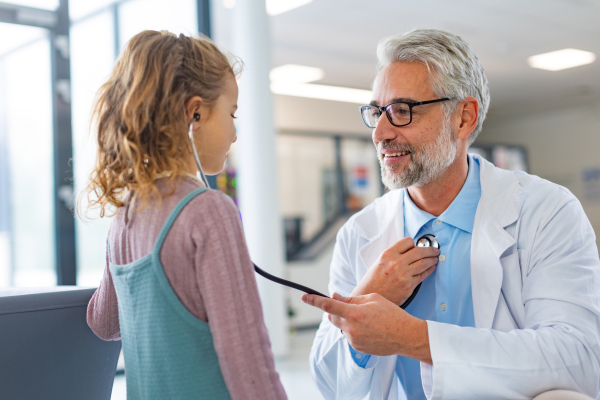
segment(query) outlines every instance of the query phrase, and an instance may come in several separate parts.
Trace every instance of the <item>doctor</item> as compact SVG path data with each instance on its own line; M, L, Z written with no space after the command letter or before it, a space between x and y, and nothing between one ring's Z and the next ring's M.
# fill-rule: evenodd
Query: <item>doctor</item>
M477 57L460 37L440 30L417 30L383 40L378 46L379 69L370 106L360 107L364 122L373 129L373 140L378 152L384 184L392 190L352 217L339 232L332 262L329 288L334 300L306 294L302 300L326 311L309 356L313 377L325 399L361 400L368 395L371 400L422 399L528 399L555 388L583 393L596 398L600 389L600 265L594 232L578 200L567 189L526 173L501 170L479 157L466 153L480 131L489 105L488 83ZM441 249L415 247L414 240L426 234L434 235ZM401 308L420 282L420 290L405 311Z

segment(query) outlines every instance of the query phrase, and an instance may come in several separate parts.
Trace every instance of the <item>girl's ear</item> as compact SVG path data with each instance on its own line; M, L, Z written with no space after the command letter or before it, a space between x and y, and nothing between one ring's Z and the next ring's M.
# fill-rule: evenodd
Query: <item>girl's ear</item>
M188 117L188 122L190 123L194 121L199 121L201 118L201 108L203 104L202 98L198 96L195 96L188 100L186 107L186 114Z

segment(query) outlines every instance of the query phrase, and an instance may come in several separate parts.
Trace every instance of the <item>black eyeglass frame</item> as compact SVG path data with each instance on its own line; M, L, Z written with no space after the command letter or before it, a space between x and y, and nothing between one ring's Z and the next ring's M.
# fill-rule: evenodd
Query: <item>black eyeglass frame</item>
M363 113L363 109L372 107L378 109L380 113L380 118L383 113L385 113L390 123L391 124L396 127L400 127L409 125L412 121L412 109L416 106L430 104L444 101L455 100L450 98L441 98L443 99L438 99L420 102L393 102L388 104L384 106L366 105L360 106L359 109L363 121L367 127L372 129L376 127L376 126L371 127L367 122ZM390 115L388 112L388 107L395 104L404 104L408 105L410 114L410 119L408 123L400 125L394 124Z

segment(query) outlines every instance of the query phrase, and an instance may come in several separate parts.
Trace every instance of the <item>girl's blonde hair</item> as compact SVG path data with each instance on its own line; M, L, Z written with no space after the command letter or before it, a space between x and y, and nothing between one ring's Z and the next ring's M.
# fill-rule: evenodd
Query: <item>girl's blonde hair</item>
M78 202L78 214L82 196L86 196L89 202L88 209L98 207L102 218L112 206L118 208L123 206L123 196L129 191L134 191L137 199L142 199L142 205L153 195L159 193L154 181L158 173L169 171L173 180L185 167L192 149L187 136L188 126L186 104L193 96L199 96L205 105L212 107L222 93L226 80L237 75L226 56L210 39L203 37L197 39L164 31L148 31L137 34L131 39L118 59L109 79L100 89L96 97L91 126L97 129L97 153L95 165L88 184Z

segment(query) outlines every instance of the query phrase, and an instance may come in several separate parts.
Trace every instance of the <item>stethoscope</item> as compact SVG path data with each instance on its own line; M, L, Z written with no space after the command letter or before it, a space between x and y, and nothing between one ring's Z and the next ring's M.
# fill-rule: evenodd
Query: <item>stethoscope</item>
M257 273L267 279L279 284L307 293L329 298L329 296L310 288L272 275L263 270L253 263L254 268ZM190 125L188 134L191 143L194 156L198 169L197 176L205 185L210 190L210 186L203 171L195 145L193 135L193 121ZM428 234L419 238L416 242L416 247L433 247L439 249L439 245L434 236L435 235ZM420 282L411 295L400 307L404 309L411 303L417 294L421 286ZM194 115L194 121L199 121L200 115L196 113Z
M432 247L438 249L440 248L439 244L435 238L435 236L430 234L425 235L420 237L416 242L416 247ZM421 281L416 287L411 295L400 307L403 309L407 308L416 296L422 284Z
M254 268L257 273L267 279L285 286L287 286L304 292L310 294L318 295L324 297L329 297L324 294L308 287L283 279L270 274L260 268L254 263L253 264ZM195 145L193 135L193 121L190 125L188 134L191 143L194 156L198 169L197 176L205 185L209 189L211 188L207 179L203 171ZM199 121L201 116L195 112L194 117L194 121Z

